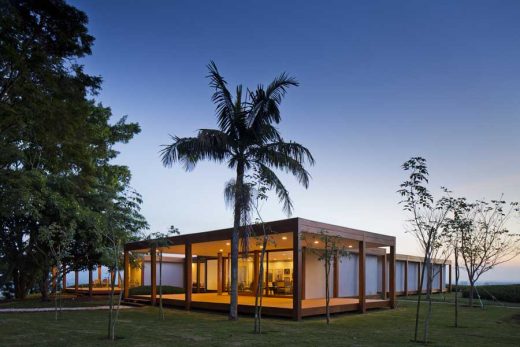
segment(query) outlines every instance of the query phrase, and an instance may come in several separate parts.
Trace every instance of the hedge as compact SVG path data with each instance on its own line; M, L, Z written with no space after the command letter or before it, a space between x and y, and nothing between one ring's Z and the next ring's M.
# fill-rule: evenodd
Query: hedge
M489 285L475 286L482 299L490 300L494 300L494 298L499 301L516 303L520 303L520 284L515 284L511 285ZM469 298L470 286L465 286L462 292L462 296L465 298ZM477 298L476 292L473 298Z
M150 295L151 293L151 286L141 286L137 287L134 287L129 289L129 294L132 295ZM179 287L163 285L162 288L162 293L165 294L182 294L184 293L184 289ZM157 286L157 295L159 292L159 286Z

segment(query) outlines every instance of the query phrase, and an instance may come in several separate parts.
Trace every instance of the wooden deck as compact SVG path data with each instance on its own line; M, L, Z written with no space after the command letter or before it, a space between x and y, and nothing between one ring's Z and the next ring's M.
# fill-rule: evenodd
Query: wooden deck
M228 311L230 297L226 294L219 295L214 293L193 293L192 296L191 308L222 311ZM269 297L264 297L262 312L266 315L286 317L293 317L293 302L292 298ZM330 303L330 313L350 312L359 310L359 300L356 298L331 298ZM306 299L302 301L302 317L313 316L325 314L325 299ZM251 314L254 312L255 296L239 296L238 311L244 314ZM172 306L185 307L184 294L165 294L163 297L163 304ZM390 301L379 299L367 299L366 302L367 309L381 308L390 307ZM130 297L142 300L149 300L151 295L136 295Z

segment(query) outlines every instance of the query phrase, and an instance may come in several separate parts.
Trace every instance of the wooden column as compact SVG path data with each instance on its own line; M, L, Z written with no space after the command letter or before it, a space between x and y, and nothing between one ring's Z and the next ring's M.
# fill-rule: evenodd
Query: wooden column
M201 258L197 257L196 264L196 281L197 285L196 286L197 293L200 293L200 259Z
M366 313L366 250L365 248L366 246L364 241L359 241L358 266L359 264L358 271L358 287L359 309L360 313Z
M185 303L185 309L189 310L191 308L192 292L192 246L190 242L185 242L185 266L184 271Z
M75 279L74 286L75 292L78 292L79 288L79 271L77 270L75 270Z
M418 262L418 274L417 293L418 295L421 291L422 293L421 282L421 262Z
M339 297L339 258L338 253L337 251L334 255L333 262L333 297L335 298Z
M62 291L64 291L67 287L67 271L66 266L64 263L62 267L63 267L62 284Z
M99 264L97 266L97 278L98 284L101 288L102 280L102 266L103 265Z
M129 282L130 270L129 253L125 249L124 254L124 277L123 282L124 294L124 298L128 298L129 296Z
M57 291L57 270L56 266L53 266L51 269L52 285L52 289L51 289L53 293L56 293Z
M150 279L151 291L151 305L155 305L156 303L157 291L157 255L156 249L157 248L153 247L150 249L151 267Z
M269 273L269 253L270 252L266 251L265 256L266 261L265 278L265 295L269 295L269 279L268 281Z
M408 261L407 259L404 263L404 295L407 296L408 296L408 270L409 266Z
M299 232L298 227L293 232L293 320L302 320L302 297L301 295L302 291L302 269L303 271L302 262L302 254L301 241Z
M227 273L228 275L227 266L228 258L224 257L223 256L222 263L222 289L223 293L227 291Z
M259 251L257 250L254 251L253 266L253 285L252 287L253 293L256 293L258 285L259 267L260 267L259 258Z
M391 308L395 308L396 306L396 275L395 277L396 269L396 257L395 246L391 246L390 249L390 254L389 273L389 277L390 281L389 285L390 289L390 304Z
M444 268L444 264L441 264L440 266L439 279L439 283L440 291L442 294L443 290L443 276Z
M386 275L387 269L387 255L385 254L383 255L382 256L382 299L386 299L387 297L387 273Z
M449 281L448 286L448 291L451 292L452 292L452 266L453 265L449 264L448 269L449 273L448 276Z
M301 275L302 279L302 282L301 297L303 301L306 297L305 291L306 283L306 268L305 263L306 251L306 247L302 247L302 271Z
M222 295L223 283L223 269L224 265L223 264L222 253L220 252L218 253L217 254L217 293L218 295Z
M92 296L93 294L93 271L91 267L90 267L88 271L89 271L88 276L89 274L89 291L88 289L89 296Z
M143 254L142 258L140 260L141 279L141 286L144 286L145 282L145 275L146 277L145 270L145 255Z

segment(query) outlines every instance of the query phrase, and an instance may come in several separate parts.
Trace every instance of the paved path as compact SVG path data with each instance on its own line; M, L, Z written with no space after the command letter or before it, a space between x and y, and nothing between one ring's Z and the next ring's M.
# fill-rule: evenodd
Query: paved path
M14 308L0 309L0 313L17 313L38 312L54 312L56 308L52 307L48 307L46 308ZM101 310L105 310L109 309L109 305L105 306L101 306L81 307L64 307L60 310L65 311L78 311ZM121 305L120 308L121 309L135 308L136 307L125 306Z

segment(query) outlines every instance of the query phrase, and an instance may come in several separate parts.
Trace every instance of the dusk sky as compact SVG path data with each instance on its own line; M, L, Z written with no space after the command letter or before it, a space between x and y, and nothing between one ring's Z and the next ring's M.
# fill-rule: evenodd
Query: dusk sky
M405 233L407 215L402 211L396 191L406 175L399 166L411 156L424 156L428 161L433 192L442 186L470 199L496 199L503 193L506 200L520 200L520 137L520 1L393 1L285 2L279 1L163 1L153 6L147 1L70 1L90 17L89 30L96 39L92 55L82 61L89 73L104 77L103 89L97 99L113 109L114 120L124 115L141 125L142 132L126 145L120 146L121 154L117 161L130 167L133 174L132 186L144 196L143 212L153 231L165 231L173 223L183 234L232 226L232 211L224 207L223 186L235 174L224 165L204 162L187 174L180 165L171 169L163 168L159 157L160 145L170 143L169 135L194 136L197 129L217 127L205 66L213 59L233 90L238 83L254 88L258 82L266 84L284 71L297 78L301 86L289 90L282 106L282 122L279 127L285 139L300 142L312 151L317 164L309 169L313 178L307 191L293 177L281 174L294 200L295 216L396 236L399 253L420 254L412 235ZM520 281L520 263L519 259L484 276L483 280ZM264 220L273 220L286 218L274 197L262 209ZM520 220L515 218L512 228L520 231Z

